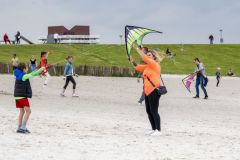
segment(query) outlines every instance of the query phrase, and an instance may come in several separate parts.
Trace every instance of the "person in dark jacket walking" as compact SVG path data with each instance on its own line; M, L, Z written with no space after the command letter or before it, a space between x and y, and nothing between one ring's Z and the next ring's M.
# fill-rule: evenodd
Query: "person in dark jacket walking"
M213 44L214 39L213 35L211 35L209 36L210 44Z
M19 30L15 36L15 40L16 44L20 44L20 42L21 36Z
M44 68L41 68L36 71L27 74L28 68L26 64L24 63L19 63L18 68L14 70L14 74L16 78L15 82L14 93L15 100L16 104L16 108L19 108L20 112L19 111L18 124L17 133L30 133L30 132L26 127L31 111L29 103L28 98L32 98L32 92L31 85L29 79L30 78L39 74L43 71Z
M217 82L216 87L218 87L220 82L221 75L220 71L220 67L218 67L216 72L216 76Z

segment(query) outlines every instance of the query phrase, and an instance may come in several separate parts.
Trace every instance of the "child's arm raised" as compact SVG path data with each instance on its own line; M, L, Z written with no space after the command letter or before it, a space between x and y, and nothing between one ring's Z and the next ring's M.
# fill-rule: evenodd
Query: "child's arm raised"
M28 74L25 74L22 78L23 81L27 81L26 80L39 74L44 70L44 67L41 67L41 68Z

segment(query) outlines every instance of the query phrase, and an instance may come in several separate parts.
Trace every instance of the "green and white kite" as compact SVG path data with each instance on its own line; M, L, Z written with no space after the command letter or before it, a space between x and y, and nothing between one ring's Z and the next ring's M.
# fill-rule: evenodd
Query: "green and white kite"
M138 43L136 44L140 46L142 45L142 41L145 35L146 35L150 33L163 33L155 30L154 30L146 28L134 26L127 26L129 25L125 26L125 39L127 54L129 58L130 56L130 55L133 43Z

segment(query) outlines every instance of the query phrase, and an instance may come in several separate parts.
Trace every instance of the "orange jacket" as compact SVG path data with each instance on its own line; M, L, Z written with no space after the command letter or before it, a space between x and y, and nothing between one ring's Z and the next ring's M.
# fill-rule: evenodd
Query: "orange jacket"
M143 65L138 65L134 68L138 71L141 72L143 72L144 84L144 92L147 96L154 91L154 89L160 86L160 78L161 70L160 66L157 62L150 58L146 55L144 55L142 59L147 64ZM154 83L155 87L149 82L148 78Z

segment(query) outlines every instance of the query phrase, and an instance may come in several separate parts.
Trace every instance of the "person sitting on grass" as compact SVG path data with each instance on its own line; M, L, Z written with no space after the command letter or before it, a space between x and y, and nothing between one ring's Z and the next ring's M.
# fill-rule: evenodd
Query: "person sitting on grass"
M227 74L229 76L235 76L235 75L231 68L230 68Z
M17 133L30 133L30 131L26 128L29 117L31 113L31 111L29 103L28 98L32 98L32 92L31 85L29 79L30 78L37 75L41 73L44 69L43 67L35 71L28 74L27 75L28 69L28 68L26 64L24 63L19 63L18 68L14 70L14 74L16 78L15 82L14 95L16 104L16 108L17 108L20 110L18 118L18 124Z

